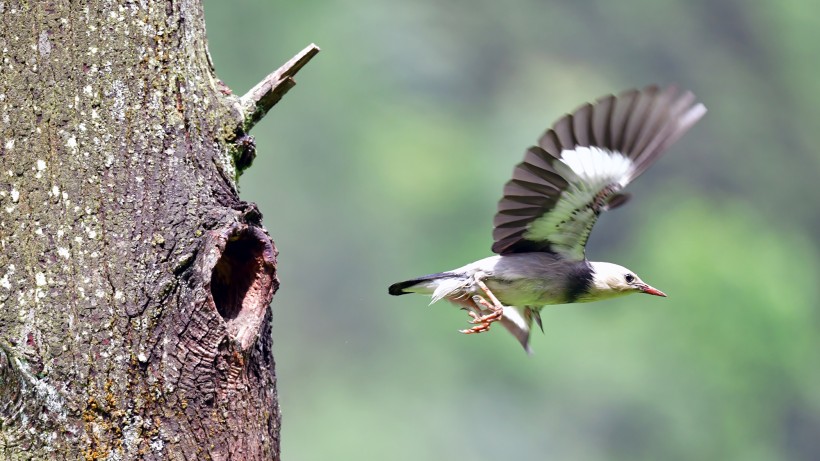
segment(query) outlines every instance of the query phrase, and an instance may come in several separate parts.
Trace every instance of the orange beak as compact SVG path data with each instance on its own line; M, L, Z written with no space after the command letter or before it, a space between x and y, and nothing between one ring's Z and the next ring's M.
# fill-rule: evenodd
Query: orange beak
M643 284L638 287L640 291L646 294L648 294L663 297L667 297L667 295L661 291L654 288L648 285L644 284Z

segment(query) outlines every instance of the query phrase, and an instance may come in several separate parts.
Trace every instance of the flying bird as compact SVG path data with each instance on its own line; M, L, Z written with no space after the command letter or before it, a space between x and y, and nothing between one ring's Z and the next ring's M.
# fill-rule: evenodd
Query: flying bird
M633 293L642 293L665 297L664 293L646 283L631 270L616 264L586 260L585 244L601 212L623 205L629 197L623 190L705 114L706 108L689 92L678 93L675 87L650 86L640 90L630 90L618 95L610 95L584 105L558 120L525 155L524 160L515 167L512 179L506 183L494 220L492 251L497 254L453 270L432 274L393 284L388 288L391 295L418 293L432 296L432 303L444 299L466 310L473 326L460 332L470 334L488 331L494 322L500 322L528 352L531 326L534 321L544 331L539 311L546 305L597 301Z

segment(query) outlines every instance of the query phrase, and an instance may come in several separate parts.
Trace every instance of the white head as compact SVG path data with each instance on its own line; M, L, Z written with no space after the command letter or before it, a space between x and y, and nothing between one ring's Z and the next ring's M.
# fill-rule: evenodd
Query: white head
M667 297L664 293L643 282L635 273L624 267L615 264L603 262L589 262L593 270L591 285L589 292L589 300L596 300L619 296L632 293L643 293L658 296Z

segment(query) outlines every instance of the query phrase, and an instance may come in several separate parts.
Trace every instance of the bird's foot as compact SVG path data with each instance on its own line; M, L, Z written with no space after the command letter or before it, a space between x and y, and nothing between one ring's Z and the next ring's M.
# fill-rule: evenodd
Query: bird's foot
M482 315L473 311L468 311L468 313L472 319L470 323L476 326L463 330L458 330L464 334L474 334L489 331L491 324L501 319L503 312L503 308L498 308L480 296L477 295L473 297L473 301L476 305L484 308L490 311L489 313Z
M489 331L490 325L489 323L482 323L482 324L474 326L468 329L464 329L458 331L461 333L466 334L471 334L482 333L488 331Z
M473 296L473 302L489 311L489 314L479 315L473 311L468 312L473 319L470 323L476 324L481 323L492 323L499 320L503 314L503 307L493 305L480 296Z

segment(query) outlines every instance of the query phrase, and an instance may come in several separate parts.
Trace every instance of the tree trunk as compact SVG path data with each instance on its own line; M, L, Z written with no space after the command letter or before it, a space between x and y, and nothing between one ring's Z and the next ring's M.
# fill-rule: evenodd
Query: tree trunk
M216 79L206 46L203 12L198 0L119 2L90 0L84 1L0 1L0 459L279 459L279 418L268 306L277 287L275 249L255 205L239 200L235 180L253 158L253 141L246 133L293 83L291 76L319 49L313 48L272 75L244 97L238 98Z

